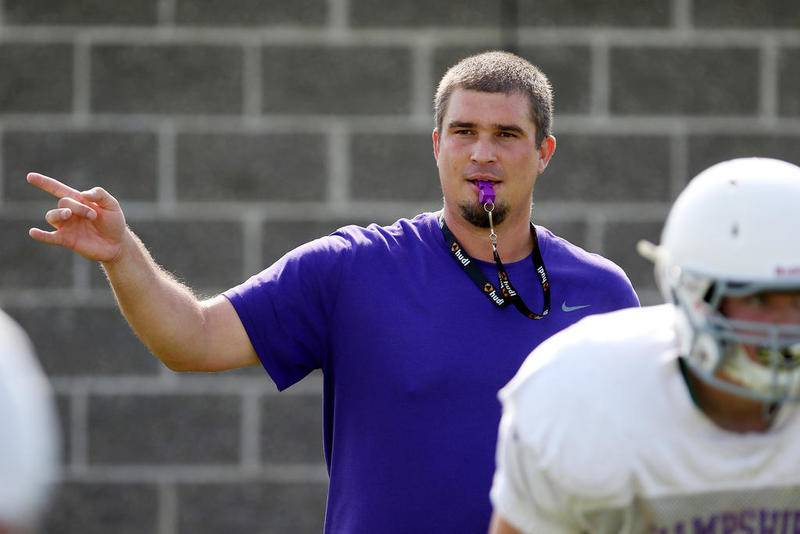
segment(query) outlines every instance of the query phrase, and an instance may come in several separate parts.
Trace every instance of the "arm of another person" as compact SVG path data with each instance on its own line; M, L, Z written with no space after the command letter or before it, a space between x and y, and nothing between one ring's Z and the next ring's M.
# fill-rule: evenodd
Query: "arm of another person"
M495 512L492 516L490 527L490 534L525 534L513 526L509 523L501 516Z
M571 517L567 497L559 486L541 466L537 456L532 447L525 443L514 423L515 410L508 408L508 401L504 401L504 412L499 429L496 456L496 469L490 495L492 504L494 509L489 534L531 534L538 533L559 534L579 534L581 530Z
M246 332L232 304L222 295L203 301L198 300L191 291L158 266L137 236L127 227L123 211L115 197L99 187L80 192L56 180L40 174L30 173L27 177L28 182L58 198L58 207L47 212L44 219L55 229L49 232L33 227L28 233L35 240L69 249L88 259L100 262L107 276L121 311L137 335L158 358L171 369L179 371L214 371L237 368L257 363L258 359Z

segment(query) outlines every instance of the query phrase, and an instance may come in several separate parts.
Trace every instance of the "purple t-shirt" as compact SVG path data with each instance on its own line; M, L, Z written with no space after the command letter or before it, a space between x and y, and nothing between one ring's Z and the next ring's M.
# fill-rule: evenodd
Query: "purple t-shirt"
M263 365L281 391L320 367L324 376L324 451L330 477L325 533L395 534L432 530L462 534L487 532L491 509L489 495L494 467L494 451L501 408L496 396L536 345L584 316L638 305L636 294L622 270L607 259L589 253L537 226L538 241L551 284L552 309L546 318L534 321L522 316L512 305L499 310L487 299L449 253L436 214L428 213L384 227L347 227L295 249L266 270L225 293L234 306ZM506 265L511 281L531 310L542 310L542 290L529 258ZM495 264L478 262L490 281L497 281Z

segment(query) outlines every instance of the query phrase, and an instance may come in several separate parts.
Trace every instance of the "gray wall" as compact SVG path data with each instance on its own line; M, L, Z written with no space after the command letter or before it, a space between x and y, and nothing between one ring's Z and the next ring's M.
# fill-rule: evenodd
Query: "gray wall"
M122 200L131 224L163 265L203 294L212 295L259 271L293 246L349 222L389 221L439 206L440 198L430 143L430 101L436 83L448 64L470 51L504 46L514 33L500 31L503 2L392 0L243 0L228 2L192 0L0 0L0 303L27 328L57 392L65 439L65 483L44 526L46 532L77 533L319 532L327 484L320 444L320 377L314 376L279 396L260 368L212 376L171 374L138 344L116 310L98 267L64 251L31 242L26 232L51 204L23 181L26 171L35 170L66 179L79 188L102 184ZM632 246L641 236L656 240L668 205L689 177L714 161L739 155L766 155L800 161L800 2L720 0L519 1L519 50L549 74L556 88L558 152L536 191L536 220L590 250L606 254L626 268L645 302L657 302L648 265L637 257Z

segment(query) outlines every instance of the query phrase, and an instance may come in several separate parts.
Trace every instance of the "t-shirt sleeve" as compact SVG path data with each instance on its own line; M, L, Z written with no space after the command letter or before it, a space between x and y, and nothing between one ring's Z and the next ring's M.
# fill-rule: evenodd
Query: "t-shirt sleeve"
M604 299L607 304L605 312L640 306L640 302L635 290L627 275L623 269L609 260L607 263L607 270L598 289L605 294Z
M619 288L617 292L619 296L618 302L615 309L621 309L640 306L640 301L628 277L623 273L619 282Z
M571 520L567 504L568 500L559 487L540 466L537 455L532 447L524 443L520 437L515 424L513 411L506 409L500 424L496 457L497 464L490 495L495 512L520 531L527 534L546 532L550 534L577 534L582 530Z
M270 267L224 293L234 307L264 368L280 390L287 388L318 368L324 369L327 362L332 311L335 305L340 278L350 255L350 244L344 237L332 235L312 241L291 251Z

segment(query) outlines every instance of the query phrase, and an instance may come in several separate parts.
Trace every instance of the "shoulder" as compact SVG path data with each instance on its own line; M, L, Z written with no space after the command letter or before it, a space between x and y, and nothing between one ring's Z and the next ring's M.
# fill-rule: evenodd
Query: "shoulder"
M19 324L4 311L0 309L0 352L3 356L3 360L6 366L11 366L16 364L23 359L23 354L26 359L33 351L30 341L27 335Z
M58 469L59 436L57 432L57 417L49 383L40 366L27 336L14 320L0 310L0 417L3 427L3 439L0 445L0 471L3 475L3 483L14 490L3 494L2 510L11 514L2 518L23 524L36 517L39 510L46 502L49 492L49 485L55 481Z
M365 227L353 225L343 227L321 240L328 247L333 247L340 252L348 252L363 259L384 257L395 259L397 255L411 253L432 247L441 247L444 242L438 224L438 220L435 213L423 213L411 219L402 218L388 225L371 224Z
M567 269L576 274L606 275L610 277L623 278L627 281L627 277L621 267L609 259L596 253L590 252L553 233L545 227L536 225L538 239L542 247L543 254L557 263L559 267Z
M562 481L565 487L584 497L610 494L624 490L635 456L633 449L640 440L634 420L641 415L638 409L664 363L663 354L672 355L674 345L673 310L670 305L643 308L632 308L587 317L548 339L533 351L514 378L500 392L505 416L510 415L520 440L538 458L537 463L548 475Z
M253 289L266 290L274 287L276 291L294 291L309 295L316 289L327 295L334 294L343 279L357 277L362 274L380 272L378 265L393 262L398 263L398 255L415 248L407 245L411 242L424 242L436 222L435 214L420 214L413 219L401 219L388 226L373 224L366 226L349 225L342 227L328 235L311 240L289 251L271 265L237 286L226 291L225 295L234 302L239 297L253 295Z
M35 386L49 390L49 386L34 351L30 338L20 325L4 311L0 309L0 395L15 389L21 390Z
M397 243L412 240L425 240L428 236L438 225L436 213L422 213L411 219L402 218L389 225L381 225L374 223L367 226L348 225L341 228L332 233L330 237L339 238L357 245L369 245L370 243L385 244Z
M333 257L340 260L349 255L366 254L394 249L401 247L415 241L422 242L427 240L432 228L437 226L435 213L423 213L411 219L400 219L389 225L382 225L375 223L366 226L348 225L339 228L328 235L317 238L301 245L287 253L283 259L291 261L299 259Z
M541 247L544 261L549 274L554 283L561 282L562 287L577 288L585 298L593 294L603 306L595 306L594 311L599 312L640 305L632 284L624 270L611 260L595 253L590 252L554 234L546 228L537 226L537 237Z

